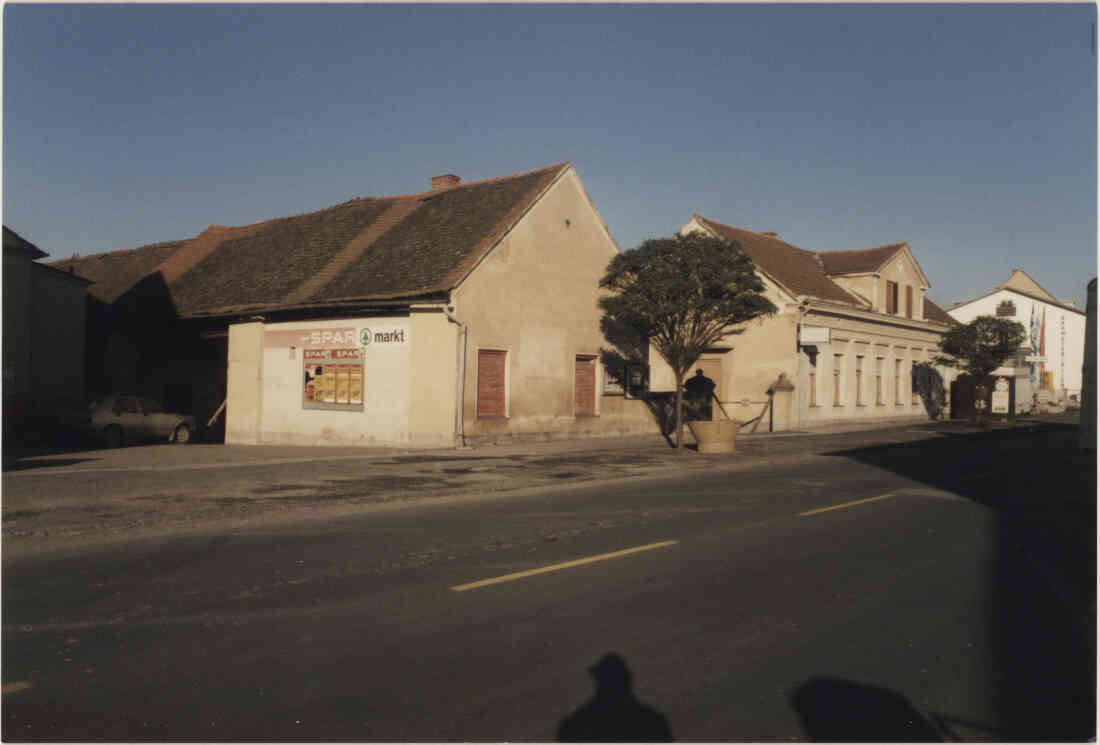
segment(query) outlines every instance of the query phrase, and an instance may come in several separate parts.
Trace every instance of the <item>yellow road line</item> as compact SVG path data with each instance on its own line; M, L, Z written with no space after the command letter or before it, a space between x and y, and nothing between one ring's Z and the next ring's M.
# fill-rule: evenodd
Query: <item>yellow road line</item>
M14 682L10 683L4 684L0 690L4 694L12 693L28 689L32 686L29 682Z
M640 552L673 545L680 542L676 540L669 540L575 560L530 570L513 573L497 577L451 587L453 591L460 592L495 584L511 581L532 576L596 562Z
M847 502L837 505L806 511L798 514L798 516L807 516L844 508L866 503L882 500L894 497L895 495L891 493L869 498Z

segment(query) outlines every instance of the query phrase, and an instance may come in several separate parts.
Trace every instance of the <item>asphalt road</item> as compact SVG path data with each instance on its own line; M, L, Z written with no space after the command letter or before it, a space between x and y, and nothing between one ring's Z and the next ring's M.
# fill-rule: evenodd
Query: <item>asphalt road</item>
M562 720L589 700L594 690L587 668L610 651L627 661L638 698L663 715L676 739L697 741L1005 739L1082 740L1095 735L1095 459L1075 455L1068 428L946 437L851 449L825 457L738 472L696 471L678 476L350 515L332 520L135 541L129 544L3 560L3 728L4 740L437 740L541 741L554 739Z

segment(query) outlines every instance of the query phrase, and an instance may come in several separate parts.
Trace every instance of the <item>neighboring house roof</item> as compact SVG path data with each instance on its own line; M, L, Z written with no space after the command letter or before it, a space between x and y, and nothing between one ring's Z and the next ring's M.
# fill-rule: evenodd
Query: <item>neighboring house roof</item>
M77 274L110 285L106 288L92 287L92 294L110 303L151 273L160 272L180 317L228 315L300 307L324 307L348 302L426 297L452 290L571 165L567 162L529 172L495 179L447 186L419 194L356 199L315 212L238 227L211 226L195 238L60 262L56 266L73 268Z
M94 298L108 304L112 303L145 277L154 272L163 261L184 245L185 241L173 241L162 243L150 244L142 247L83 257L75 257L48 264L55 268L73 273L94 283L87 292Z
M1069 305L1058 300L1051 300L1049 294L1043 296L1023 291L1014 287L1007 287L1002 285L984 294L966 301L955 303L951 306L950 311L953 311L984 299L993 295L999 292L1009 292L1034 300L1051 305L1057 306L1059 308L1082 315L1086 315L1085 310L1073 305Z
M29 255L30 259L34 260L48 256L48 254L40 249L32 243L23 238L5 225L3 227L3 248L6 250L15 250L23 253Z
M907 247L907 243L901 242L868 249L855 250L822 251L817 253L821 260L825 273L832 275L877 272L897 253Z
M952 326L959 325L959 322L953 318L944 310L926 297L924 299L924 319L932 321L942 323Z
M738 244L760 270L796 296L805 296L867 308L867 302L827 278L816 253L795 247L771 235L733 227L707 218L696 213L692 217L720 237Z
M1021 269L1014 268L1009 278L1004 282L997 286L997 289L1012 289L1026 295L1040 298L1057 304L1064 305L1064 303L1056 298L1039 285L1037 282Z

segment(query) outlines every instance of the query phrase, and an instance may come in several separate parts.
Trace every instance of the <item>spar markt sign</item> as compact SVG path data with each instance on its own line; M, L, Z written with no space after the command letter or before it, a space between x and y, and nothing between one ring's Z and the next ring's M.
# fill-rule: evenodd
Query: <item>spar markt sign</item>
M369 346L373 344L386 345L403 345L407 343L407 334L405 329L372 329L364 326L359 333L359 343L363 346Z

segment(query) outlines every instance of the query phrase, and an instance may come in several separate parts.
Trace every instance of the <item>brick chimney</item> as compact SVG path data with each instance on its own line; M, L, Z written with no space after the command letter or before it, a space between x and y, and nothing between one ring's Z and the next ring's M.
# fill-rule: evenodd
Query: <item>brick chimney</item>
M451 174L442 174L431 177L431 191L436 191L456 186L460 183L461 179L457 175Z

